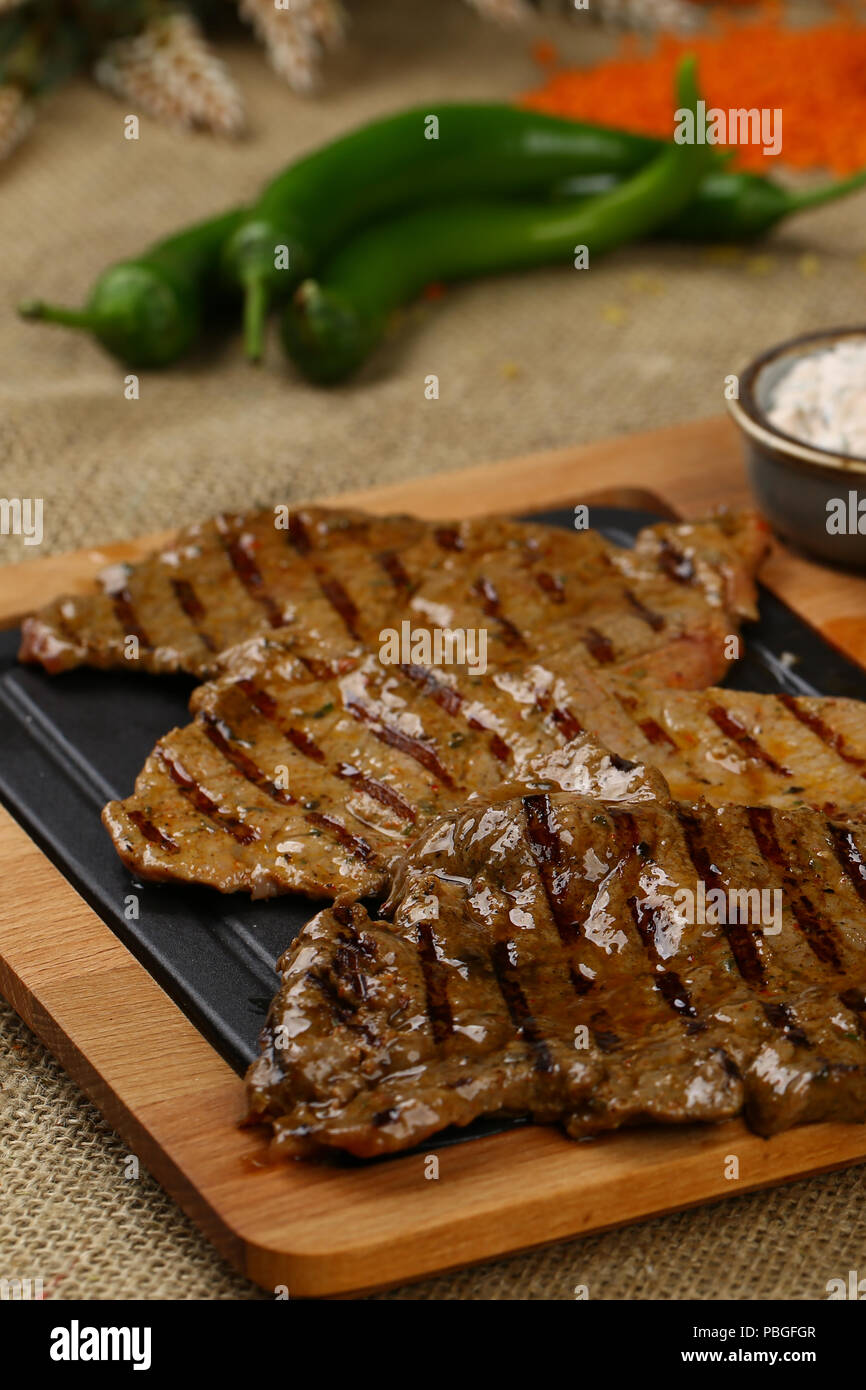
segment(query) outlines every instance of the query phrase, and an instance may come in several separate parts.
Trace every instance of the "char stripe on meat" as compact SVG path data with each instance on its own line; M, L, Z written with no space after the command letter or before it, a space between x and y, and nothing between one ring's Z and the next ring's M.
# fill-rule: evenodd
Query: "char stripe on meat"
M792 774L788 769L781 765L765 750L748 730L721 705L717 704L711 706L708 712L710 717L724 735L739 747L752 761L765 763L769 770L780 777L790 779Z
M859 897L866 903L866 865L850 829L834 824L831 831L832 842L838 859Z
M251 597L263 607L269 626L276 629L283 625L284 617L281 607L267 589L261 572L252 553L244 545L242 539L236 532L232 532L223 518L217 518L216 525L222 536L227 554L235 573Z
M214 640L202 626L206 616L206 612L191 582L185 579L171 579L171 586L181 610L189 618L195 637L207 653L215 653L218 649ZM152 642L147 645L150 651L155 650Z
M137 639L141 647L147 650L152 650L153 644L140 622L128 589L124 587L111 595L114 611L120 624L125 632Z
M787 694L782 694L777 697L780 702L792 715L820 738L825 743L843 760L860 769L866 769L866 759L858 754L854 754L847 748L844 737L828 725L823 718L818 715L813 708ZM866 778L866 770L860 774Z
M834 854L834 824L814 810L772 811L773 835L786 846L800 845L816 867L797 891L812 898L832 886L842 931L835 954L816 957L795 922L801 902L787 900L791 863L765 862L746 807L676 806L657 780L638 777L631 801L614 803L567 792L504 787L500 795L457 808L425 830L399 865L389 901L375 922L357 902L343 901L311 921L280 962L283 985L269 1015L260 1058L249 1071L248 1088L253 1115L271 1125L276 1150L294 1155L337 1146L364 1158L408 1148L445 1128L485 1115L524 1115L578 1137L638 1122L676 1123L743 1116L761 1134L821 1119L866 1119L866 908ZM690 920L676 904L709 864L714 886L748 883L785 894L784 923L778 934L753 924ZM334 978L334 961L347 942L354 948L358 976L339 992L351 1023L322 1008L315 978ZM864 829L849 828L859 854ZM588 981L582 993L567 984L575 977ZM578 929L563 933L556 914Z
M259 838L259 833L255 827L241 821L231 814L223 810L199 785L189 774L178 759L164 746L159 746L158 756L172 780L188 800L194 805L195 809L219 826L225 828L240 844L249 844Z
M156 845L166 853L172 855L180 854L180 846L165 832L156 827L143 812L135 808L127 809L128 819L134 824L148 844Z
M838 971L841 967L836 938L836 929L811 902L801 876L803 866L793 862L780 843L776 830L774 813L771 808L753 807L748 810L749 823L763 857L777 868L789 898L793 905L794 919L815 956Z
M223 722L206 711L202 716L205 735L217 749L226 761L247 781L263 790L274 800L284 805L289 806L294 804L294 799L287 790L279 786L260 769L253 760L234 744L231 732ZM164 743L159 749L164 761Z
M701 819L692 811L678 804L675 809L683 833L689 858L696 871L695 881L703 881L709 888L722 891L726 896L732 884L726 883L721 872L712 859L710 851L703 839ZM724 928L734 961L744 981L752 988L761 988L764 983L764 967L754 936L745 924L725 922Z

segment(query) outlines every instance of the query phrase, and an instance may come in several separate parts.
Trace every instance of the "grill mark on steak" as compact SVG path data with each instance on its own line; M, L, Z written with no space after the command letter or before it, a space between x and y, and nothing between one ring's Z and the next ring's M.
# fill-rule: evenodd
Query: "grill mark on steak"
M272 628L280 628L284 621L282 609L266 588L263 576L255 559L246 545L241 535L232 535L225 528L225 522L220 518L216 524L222 535L226 553L234 572L250 596L261 605Z
M288 520L288 525L286 533L286 542L291 545L298 554L305 556L309 554L312 548L312 543L302 518L297 512L290 510Z
M632 852L643 850L642 858L646 856L648 848L640 839L636 818L631 811L621 806L611 805L605 807L606 813L613 823L618 851L620 858L628 857Z
M276 703L267 693L261 690L250 679L242 679L234 683L247 697L256 709L275 724L281 734L289 740L298 752L319 764L326 763L326 755L311 736L305 731L292 726L284 728L278 719ZM342 780L351 780L354 786L365 792L381 804L395 811L412 824L416 822L417 812L394 788L376 778L370 776L354 765L342 762L332 769L333 775Z
M329 662L313 657L307 653L298 651L297 658L315 680L327 681L335 675L335 670Z
M190 801L200 813L227 830L238 843L247 845L259 839L259 832L256 827L242 821L220 807L203 789L175 755L166 748L158 745L157 752L162 764L172 781Z
M622 1039L613 1027L609 1015L605 1009L599 1009L591 1016L591 1030L593 1038L596 1044L603 1053L608 1054L615 1052L622 1047Z
M674 810L682 830L688 855L696 871L696 878L728 895L728 885L704 841L701 824L697 816L686 808L675 804ZM761 990L765 984L765 973L763 961L754 935L749 929L747 924L738 922L725 922L723 930L741 977L752 989Z
M527 836L553 924L568 954L581 940L582 923L586 920L595 897L596 884L586 884L576 912L567 908L564 890L567 884L574 892L574 880L563 881L564 854L562 841L557 833L549 796L545 791L523 798L524 819ZM574 968L574 961L569 959L569 980L578 999L592 990L592 980ZM608 1029L610 1037L614 1037L613 1030Z
M417 820L417 812L395 789L383 782L367 775L352 764L340 763L335 770L335 775L343 780L347 780L381 804L393 810L410 823L415 824Z
M589 977L584 975L578 970L570 968L570 979L575 992L578 996L582 996L590 992L593 987L593 981Z
M836 943L836 930L809 900L783 850L774 827L774 811L765 807L750 807L747 812L749 824L763 858L778 869L787 888L793 916L814 955L837 971L842 971L842 966Z
M153 824L151 820L142 812L136 809L130 809L128 813L129 818L147 841L157 845L167 853L174 855L180 853L180 847L169 835Z
M655 966L655 972L652 976L653 983L670 1009L681 1019L700 1022L687 988L677 973L665 968L656 948L654 932L656 912L635 896L628 898L628 905L640 938L649 959Z
M225 722L205 711L200 717L206 735L214 746L245 780L258 787L274 800L284 805L294 805L296 800L287 790L280 787L260 769L250 757L234 744L231 732Z
M676 547L666 538L662 538L659 545L658 557L660 567L667 577L675 582L685 585L691 584L696 576L693 561Z
M615 653L613 645L609 638L593 627L588 627L579 635L581 640L595 661L602 665L611 664L615 659Z
M286 736L297 750L303 755L320 764L325 763L325 755L309 734L304 731L290 726L284 731Z
M583 726L574 714L568 708L554 707L551 712L553 720L561 730L567 741L580 736L583 732Z
M666 619L661 615L648 607L629 589L624 589L624 595L627 601L638 617L648 625L654 632L659 632L665 627Z
M343 585L339 580L318 569L316 575L321 592L337 613L350 636L356 640L363 640L360 628L360 616L356 606Z
M362 1002L367 1002L369 997L362 956L367 954L362 948L354 933L354 927L350 919L348 932L341 942L334 956L333 963L334 973L341 982L346 980L353 995Z
M355 1030L365 1036L369 1042L375 1043L375 1035L369 1027L357 1018L358 1006L355 1002L344 997L334 980L323 970L312 970L307 973L307 977L320 991L335 1018L345 1027Z
M565 599L565 589L560 579L546 571L534 571L536 582L541 590L555 603L563 603Z
M442 548L451 551L458 552L465 549L465 544L456 527L437 527L434 531L434 536L437 544Z
M523 797L527 836L547 898L551 916L561 941L568 948L580 939L579 927L566 909L561 885L558 880L558 872L562 863L562 845L553 823L550 799L545 793Z
M508 762L512 756L512 751L509 746L505 741L498 733L493 732L489 740L489 746L492 753L499 761Z
M382 742L406 754L428 771L433 773L444 786L454 789L455 784L450 774L440 761L434 749L420 740L386 724L356 700L348 699L345 706L348 712L360 722L367 723L373 735Z
M823 719L805 706L802 702L787 694L781 694L775 697L789 713L812 732L845 762L859 769L866 769L866 759L852 753L848 750L843 735L834 729ZM866 776L866 772L860 774Z
M554 824L549 796L545 792L523 797L524 817L528 842L532 852L551 918L560 940L567 952L581 941L581 925L567 908L564 896L564 886L560 877L563 865L563 847ZM568 968L569 979L576 996L581 997L592 990L592 981L575 968L573 961L569 959ZM577 915L584 921L589 911L595 888L591 886L584 894Z
M502 613L501 600L495 585L487 577L479 576L473 585L473 590L482 600L482 606L485 614L493 618L502 627L504 640L510 645L527 646L526 639L512 620Z
M676 751L678 746L670 733L659 724L654 718L649 717L638 721L638 726L650 742L655 745L667 744Z
M796 1045L808 1048L812 1046L806 1034L797 1022L789 1006L782 1001L762 1001L762 1005L765 1015L772 1026L782 1031L787 1038Z
M768 767L771 771L784 778L789 778L793 775L787 768L780 765L758 742L745 726L720 704L713 704L708 711L709 716L723 734L740 747L747 757Z
M829 828L832 844L837 858L858 896L866 903L866 863L857 845L853 832L848 828L832 823Z
M428 1012L435 1042L440 1043L454 1033L454 1021L448 997L447 981L448 973L438 957L431 924L426 921L418 922L417 932L418 936L417 947L427 996Z
M235 684L247 697L251 704L266 718L273 719L277 713L277 707L276 702L268 692L256 685L255 681L247 677L238 679Z
M687 1027L704 1029L706 1025L700 1022L687 988L676 972L667 967L657 949L655 936L656 910L634 894L629 896L627 904L645 952L656 970L652 977L655 986L670 1009L685 1021ZM619 852L622 862L635 855L642 866L649 866L654 862L649 845L641 839L635 816L623 807L612 807L617 845L623 847Z
M124 587L110 594L115 613L125 635L134 636L138 641L140 646L151 650L153 645L138 617L129 589Z
M763 996L766 991L765 973L755 937L747 925L738 919L734 921L726 920L722 928L741 976L749 987ZM675 810L684 835L688 852L700 878L711 888L720 890L727 897L729 890L728 882L712 859L701 837L701 828L697 817L676 805ZM783 1000L769 1000L760 996L760 1005L768 1021L796 1045L808 1048L812 1046L808 1036L796 1020L788 1004Z
M510 954L514 943L498 940L492 944L491 957L493 971L512 1021L519 1036L527 1042L533 1054L533 1065L538 1072L549 1073L554 1070L554 1062L548 1045L534 1016L521 986L516 968L512 963Z
M185 579L171 578L171 586L179 605L194 627L196 635L204 646L210 652L215 652L217 647L210 635L201 627L201 623L206 616L206 611L191 582Z
M461 713L464 703L464 698L458 690L438 679L429 668L408 664L402 664L399 669L403 675L414 683L449 715L456 716ZM503 762L509 761L513 756L513 751L505 739L494 730L489 738L489 748L494 757ZM466 719L470 727L477 730L486 730L486 726L477 719L471 716Z
M350 636L356 640L361 640L358 609L340 580L327 572L322 565L311 564L311 570L323 595L337 613ZM286 537L287 543L291 545L299 556L308 558L313 548L313 544L308 531L301 517L296 512L291 512Z
M459 713L463 704L463 698L459 691L438 679L429 668L411 664L404 664L398 668L405 677L416 684L449 714L454 715Z
M395 588L399 591L408 591L413 587L412 582L398 554L393 551L383 551L376 556L377 561L391 580Z
M304 818L319 829L328 830L341 846L366 862L377 858L372 846L361 836L353 834L342 823L332 816L313 811L307 811Z

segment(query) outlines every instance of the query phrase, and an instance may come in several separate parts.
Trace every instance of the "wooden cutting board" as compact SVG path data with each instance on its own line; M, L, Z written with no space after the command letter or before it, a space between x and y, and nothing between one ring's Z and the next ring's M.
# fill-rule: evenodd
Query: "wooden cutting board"
M430 1179L424 1153L353 1168L307 1163L268 1165L259 1133L237 1128L245 1108L242 1082L11 817L0 807L0 989L151 1171L227 1257L262 1287L295 1297L356 1292L866 1160L866 1126L820 1125L761 1141L737 1121L717 1125L625 1132L577 1145L555 1131L532 1126L437 1150L439 1177ZM433 517L525 512L586 501L658 508L660 502L688 518L720 505L749 503L734 427L717 419L413 481L330 500ZM820 567L777 547L764 574L772 589L849 655L866 665L866 581ZM0 568L0 627L62 592L84 591L104 564L142 556L156 537Z

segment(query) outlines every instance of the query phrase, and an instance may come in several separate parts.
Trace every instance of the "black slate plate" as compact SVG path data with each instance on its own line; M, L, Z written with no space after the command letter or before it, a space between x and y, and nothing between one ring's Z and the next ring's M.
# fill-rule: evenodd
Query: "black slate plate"
M0 799L109 926L239 1073L256 1053L256 1041L268 1005L277 988L275 961L316 908L305 899L285 898L255 903L240 895L225 897L206 889L135 883L118 859L100 822L104 802L130 793L136 775L160 734L186 721L191 680L82 670L55 677L16 664L17 632L0 633ZM765 589L761 596L761 620L746 631L747 654L732 672L731 686L765 692L841 695L866 699L866 672L837 651ZM591 523L617 543L629 546L640 527L659 519L646 513L593 507ZM571 509L535 515L534 520L565 527L573 525ZM793 668L783 657L786 652L798 657ZM138 918L129 915L134 897L138 905ZM482 1132L475 1125L464 1137Z

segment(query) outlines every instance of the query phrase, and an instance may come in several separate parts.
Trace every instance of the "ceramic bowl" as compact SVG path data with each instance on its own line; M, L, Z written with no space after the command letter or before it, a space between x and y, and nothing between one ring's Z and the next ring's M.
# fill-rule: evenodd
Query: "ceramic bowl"
M789 436L770 423L766 414L774 388L796 359L813 355L847 338L861 338L866 343L866 327L821 330L782 343L753 360L739 378L739 398L726 403L742 434L750 483L761 512L784 540L833 565L866 570L866 459L826 450ZM839 531L839 517L844 513L846 530ZM857 508L862 499L862 516Z

